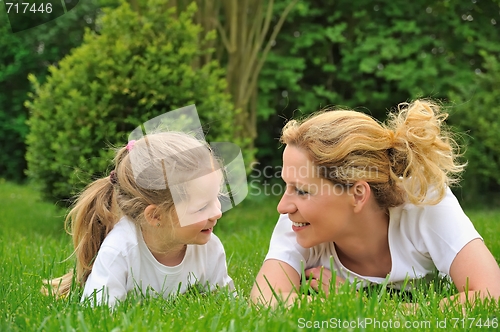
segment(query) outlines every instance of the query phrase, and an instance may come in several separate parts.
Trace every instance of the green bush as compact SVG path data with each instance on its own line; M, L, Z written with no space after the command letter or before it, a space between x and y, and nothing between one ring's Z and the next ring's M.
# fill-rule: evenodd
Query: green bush
M25 162L26 147L25 142L28 129L26 122L28 115L28 111L23 105L31 88L28 78L29 73L36 74L39 81L43 81L47 73L47 63L56 63L68 53L70 49L81 44L85 26L93 29L95 20L101 0L86 0L64 15L52 21L34 28L16 33L12 33L6 12L0 11L0 127L2 152L0 156L0 177L19 182L25 180L26 160ZM15 10L13 6L11 13Z
M28 176L38 184L46 197L52 199L67 199L96 177L100 177L109 167L113 152L109 147L124 145L131 130L147 120L169 111L191 104L196 104L202 123L210 126L208 140L227 141L231 139L236 128L231 125L234 112L229 95L225 93L226 85L222 70L215 61L197 67L200 57L205 56L202 45L215 35L201 36L201 28L191 22L196 9L194 5L178 16L173 9L168 9L167 0L150 0L146 10L140 14L133 11L127 3L122 3L118 8L105 11L101 24L102 28L99 33L86 31L83 44L55 66L49 67L50 75L42 86L34 76L30 76L35 92L26 104L31 113L28 121L30 132L27 137L27 147Z
M498 123L499 107L499 72L493 76L480 51L500 55L500 35L499 0L477 1L422 0L405 2L404 7L399 1L343 0L325 0L318 6L319 1L300 1L290 14L270 52L259 79L259 102L258 125L260 130L256 143L258 160L263 164L281 164L276 142L285 119L303 116L329 105L350 108L364 112L383 121L389 109L393 109L398 103L424 97L440 100L447 104L452 104L450 120L457 129L468 131L470 137L464 136L469 146L465 156L469 161L462 185L466 198L472 198L494 186L498 189L498 177L493 170L498 168L500 139L499 132L494 123ZM283 4L276 2L277 13ZM483 75L475 75L480 69Z
M491 194L500 192L500 181L498 174L500 167L500 124L498 120L500 116L500 69L500 57L481 51L484 61L482 71L476 77L475 84L463 87L461 93L451 96L455 103L451 110L450 122L462 133L462 142L466 148L464 156L468 163L464 176L461 195L466 201L485 202L499 196Z
M0 143L4 153L0 154L0 177L4 177L10 180L20 181L23 177L23 170L25 169L24 152L24 140L27 130L25 123L26 119L22 106L23 102L26 98L25 91L19 88L21 77L26 81L27 72L23 77L17 74L25 69L24 65L28 64L24 61L30 55L30 50L23 44L23 40L15 34L11 33L9 24L7 20L6 14L0 13L0 56L0 130L1 134Z

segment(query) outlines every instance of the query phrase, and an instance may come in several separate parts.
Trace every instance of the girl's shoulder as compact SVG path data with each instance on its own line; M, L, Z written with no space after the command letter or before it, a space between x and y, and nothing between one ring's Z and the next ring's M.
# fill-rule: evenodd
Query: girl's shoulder
M113 250L121 252L128 252L132 248L138 247L139 242L138 233L139 231L137 225L130 220L126 217L122 217L115 225L105 238L101 246L101 249L106 249Z

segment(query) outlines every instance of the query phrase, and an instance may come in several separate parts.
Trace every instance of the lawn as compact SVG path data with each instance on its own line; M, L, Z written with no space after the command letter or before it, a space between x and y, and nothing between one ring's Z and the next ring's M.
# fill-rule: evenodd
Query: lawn
M186 294L171 300L132 297L112 310L106 307L90 308L79 303L80 289L75 289L72 296L58 300L44 296L39 291L44 278L62 275L73 267L74 261L68 258L72 251L70 238L63 230L64 210L52 204L42 202L36 192L27 186L20 186L0 181L0 254L2 258L0 269L0 331L244 331L271 331L348 329L369 331L382 329L397 330L407 327L418 331L443 330L465 330L476 329L497 331L500 317L500 309L497 304L483 303L473 308L462 309L453 307L443 310L438 307L439 301L448 295L449 291L432 284L414 294L419 307L416 311L410 311L405 305L407 301L403 296L391 296L382 289L375 289L370 292L358 292L347 284L338 291L327 296L315 295L311 302L298 302L291 308L279 307L273 310L249 306L248 297L255 276L267 251L269 240L277 217L276 206L278 197L247 199L236 208L227 212L219 222L215 231L225 245L229 271L235 282L240 297L234 299L223 292L206 295ZM482 211L472 209L466 211L496 258L500 262L500 210Z

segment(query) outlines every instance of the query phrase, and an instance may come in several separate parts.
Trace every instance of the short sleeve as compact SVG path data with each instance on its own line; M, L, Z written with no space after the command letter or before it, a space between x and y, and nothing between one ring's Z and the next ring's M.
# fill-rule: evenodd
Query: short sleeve
M308 250L299 245L296 240L296 236L291 227L291 222L288 217L288 215L283 214L279 218L272 235L270 242L269 250L264 260L275 259L287 263L295 269L300 276L301 273L301 264L306 262L308 254Z
M419 223L419 229L424 246L437 269L441 272L449 275L451 265L457 254L471 241L481 237L470 220L464 212L458 201L448 187L445 198L437 205L427 206L424 210Z

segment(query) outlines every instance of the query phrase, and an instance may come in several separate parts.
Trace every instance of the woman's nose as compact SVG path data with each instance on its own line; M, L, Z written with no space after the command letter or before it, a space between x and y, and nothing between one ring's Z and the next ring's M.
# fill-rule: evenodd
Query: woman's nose
M286 190L277 206L277 209L280 214L287 214L296 212L297 209L295 205L292 201L290 196L291 196Z

